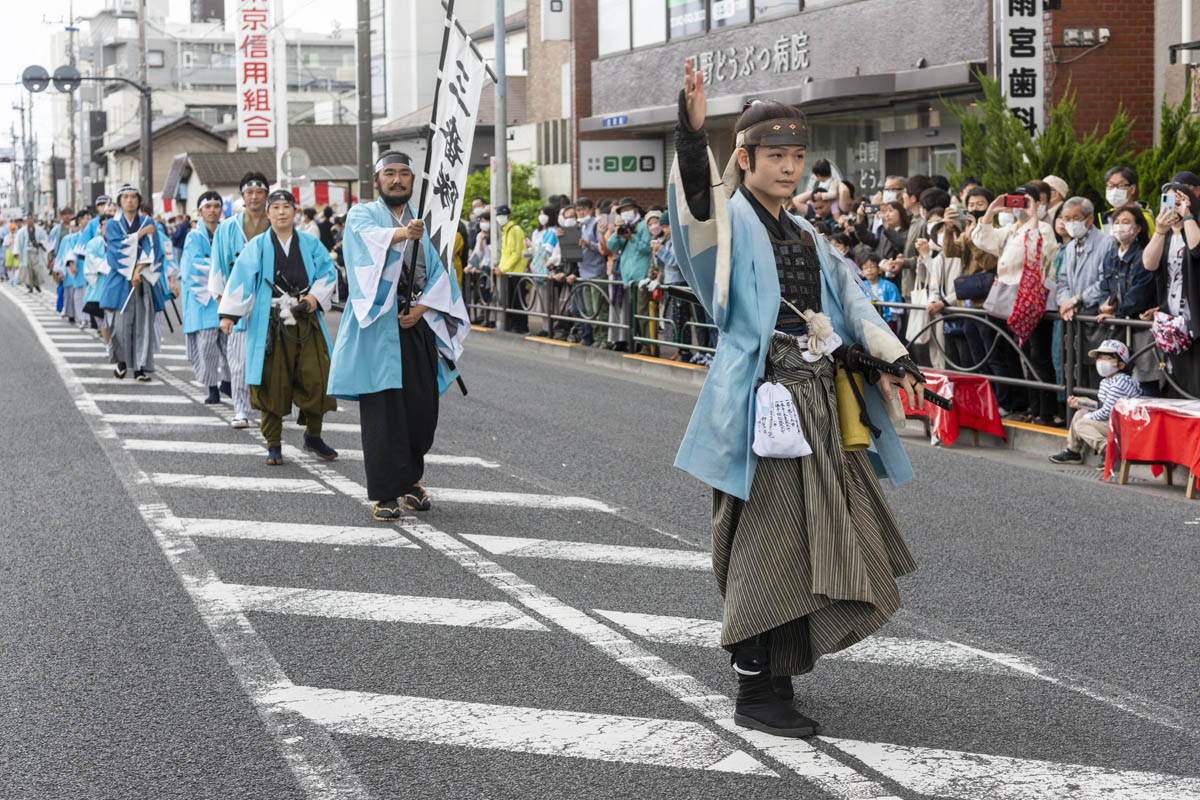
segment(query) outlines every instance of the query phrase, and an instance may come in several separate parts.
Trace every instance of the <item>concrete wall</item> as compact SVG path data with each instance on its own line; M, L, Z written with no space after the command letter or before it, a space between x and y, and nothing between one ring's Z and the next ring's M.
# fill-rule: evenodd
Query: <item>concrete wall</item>
M527 82L526 95L528 122L537 122L562 119L562 65L569 62L571 42L567 41L541 41L541 0L528 0L527 6L528 24L528 45L529 71L536 79Z
M603 57L591 63L592 102L587 117L673 103L681 83L684 60L704 52L726 52L733 48L739 62L744 62L745 47L755 48L749 73L730 78L728 67L722 75L715 70L709 94L763 92L816 80L913 70L922 57L929 66L989 60L991 38L989 0L849 0L778 19ZM778 41L803 33L808 35L809 68L778 73L773 66L760 68L763 50L771 57ZM577 13L583 15L590 6L590 23L595 26L595 2L577 2Z
M1046 13L1050 23L1045 28L1047 52L1052 48L1058 62L1047 65L1047 84L1051 90L1046 102L1058 102L1070 87L1076 94L1077 114L1076 131L1089 131L1098 124L1105 131L1120 105L1135 119L1131 137L1139 149L1153 144L1156 110L1161 94L1156 90L1155 67L1155 0L1063 0L1061 9ZM1089 52L1086 48L1062 46L1064 28L1108 28L1112 34L1109 42Z
M1154 128L1156 142L1161 121L1161 101L1165 94L1169 102L1174 103L1181 99L1186 85L1187 67L1181 64L1169 65L1169 45L1200 39L1200 0L1156 0L1154 20ZM1182 30L1181 2L1192 2L1192 31ZM1190 58L1193 65L1200 64L1200 51L1191 51Z

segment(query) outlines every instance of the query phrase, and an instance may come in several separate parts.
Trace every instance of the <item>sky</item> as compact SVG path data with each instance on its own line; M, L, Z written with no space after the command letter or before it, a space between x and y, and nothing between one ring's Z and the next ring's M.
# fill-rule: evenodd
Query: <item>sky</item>
M51 72L64 61L60 56L51 57L51 33L66 26L72 4L76 17L91 16L106 5L104 0L42 0L34 2L12 0L4 3L4 25L10 44L0 50L0 146L9 145L8 131L15 122L19 136L20 116L11 107L24 101L25 94L20 85L20 75L28 65L39 64ZM286 25L312 31L328 31L334 19L340 22L344 30L353 30L355 26L355 4L350 2L330 2L326 0L275 0L283 4ZM48 150L50 137L50 103L38 103L36 95L33 104L35 118L34 125L40 141L39 156ZM170 0L170 19L184 22L188 21L189 0ZM227 19L233 14L233 0L226 0ZM51 85L42 96L55 91Z

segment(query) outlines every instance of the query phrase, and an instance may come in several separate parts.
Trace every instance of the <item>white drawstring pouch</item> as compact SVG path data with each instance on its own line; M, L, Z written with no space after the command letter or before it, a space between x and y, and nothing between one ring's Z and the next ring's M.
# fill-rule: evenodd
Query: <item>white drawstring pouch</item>
M774 458L794 458L810 455L812 450L801 428L798 413L790 393L783 385L773 382L762 382L756 393L755 432L752 451L759 457Z

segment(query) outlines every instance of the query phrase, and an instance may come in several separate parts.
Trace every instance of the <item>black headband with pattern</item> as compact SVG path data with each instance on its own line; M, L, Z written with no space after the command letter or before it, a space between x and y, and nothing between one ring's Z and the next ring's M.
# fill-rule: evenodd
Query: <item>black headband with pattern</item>
M293 195L290 191L283 189L278 189L268 194L267 203L268 206L277 202L286 202L294 206L297 204Z
M250 179L241 184L239 191L242 192L249 188L260 188L267 191L269 188L265 183L257 179Z
M408 155L398 152L386 152L377 159L374 168L374 173L378 173L388 166L397 165L405 166L412 170L412 160Z

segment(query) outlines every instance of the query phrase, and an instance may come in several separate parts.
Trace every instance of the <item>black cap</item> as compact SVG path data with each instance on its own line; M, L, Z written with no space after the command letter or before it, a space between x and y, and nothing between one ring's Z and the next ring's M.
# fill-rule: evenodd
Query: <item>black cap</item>
M493 211L497 215L511 215L511 211L509 206L505 205L500 205Z
M642 213L643 209L635 199L630 196L627 196L620 199L615 206L618 210L627 206L632 206L637 208L639 213Z
M1193 187L1200 187L1200 178L1194 173L1190 171L1182 171L1175 174L1171 179L1171 183L1177 183L1187 185Z

